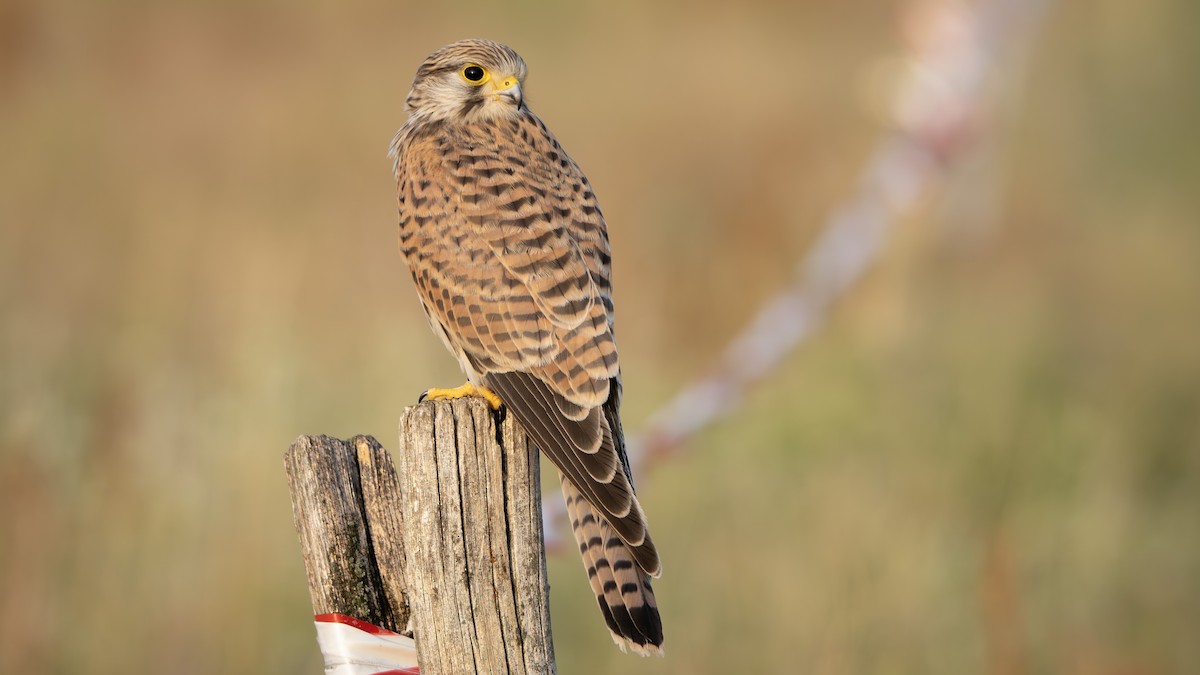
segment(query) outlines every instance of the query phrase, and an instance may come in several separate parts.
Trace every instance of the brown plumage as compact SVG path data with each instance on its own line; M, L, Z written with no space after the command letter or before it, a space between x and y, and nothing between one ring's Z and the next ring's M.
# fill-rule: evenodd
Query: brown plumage
M522 89L526 68L522 59L508 47L482 39L454 43L431 54L418 70L405 107L410 116L391 144L398 184L400 246L432 328L458 360L471 383L497 393L534 442L559 469L574 533L597 601L617 645L643 653L661 653L662 627L649 578L660 574L659 558L634 491L619 418L621 382L613 325L609 246L604 219L587 179L524 101Z

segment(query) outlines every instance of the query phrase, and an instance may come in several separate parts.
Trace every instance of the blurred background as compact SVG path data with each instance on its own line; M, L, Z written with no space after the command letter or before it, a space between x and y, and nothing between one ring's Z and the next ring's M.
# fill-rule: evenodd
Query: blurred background
M903 123L888 102L914 48L914 21L949 2L514 2L197 2L3 0L0 16L0 673L320 673L321 664L281 460L296 435L370 433L393 449L399 412L429 386L459 384L457 366L428 328L396 249L394 185L386 155L414 69L429 51L461 37L492 37L514 46L529 63L528 100L590 177L610 221L628 430L636 431L685 382L705 371L766 298L789 279L828 215L850 196L872 150ZM641 661L612 647L574 554L551 557L553 628L561 673L1189 673L1200 659L1200 267L1199 4L1185 1L1063 0L1005 50L968 144L898 220L878 263L834 308L823 328L771 373L736 412L685 443L638 482L667 570L656 587L665 619L667 658Z

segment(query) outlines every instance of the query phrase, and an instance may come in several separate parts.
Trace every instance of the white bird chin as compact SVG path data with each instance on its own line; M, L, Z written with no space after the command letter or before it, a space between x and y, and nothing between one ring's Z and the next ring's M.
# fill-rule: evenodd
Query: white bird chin
M492 96L468 116L468 121L476 121L500 119L513 119L519 116L520 107L518 99L501 92Z

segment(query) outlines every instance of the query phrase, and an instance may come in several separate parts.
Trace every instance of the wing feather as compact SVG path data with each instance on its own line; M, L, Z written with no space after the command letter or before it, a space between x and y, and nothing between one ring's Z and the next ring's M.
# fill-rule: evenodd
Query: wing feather
M619 424L619 368L611 315L610 254L603 219L586 179L536 117L529 113L518 120L435 127L401 136L396 145L401 215L400 242L425 308L466 370L498 394L539 447L628 547L644 573L657 576L660 566L631 482Z

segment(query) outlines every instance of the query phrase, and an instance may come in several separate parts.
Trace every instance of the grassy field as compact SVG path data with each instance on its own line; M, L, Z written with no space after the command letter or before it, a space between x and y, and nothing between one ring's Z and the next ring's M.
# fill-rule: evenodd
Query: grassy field
M415 67L430 50L464 36L490 36L515 46L530 64L530 102L592 179L610 223L629 429L713 358L804 253L823 217L844 197L887 122L874 111L872 85L900 51L903 2L683 3L341 3L7 0L0 13L0 673L318 673L321 666L280 457L299 433L372 434L393 447L399 411L430 385L460 383L458 369L428 329L396 250L394 186L385 154ZM1200 176L1198 4L1063 0L1038 33L991 137L984 176L951 180L901 225L881 265L837 309L829 325L754 392L745 407L638 484L666 565L658 590L668 637L666 659L641 662L612 648L575 556L550 560L555 642L561 673L1192 673L1200 659Z

